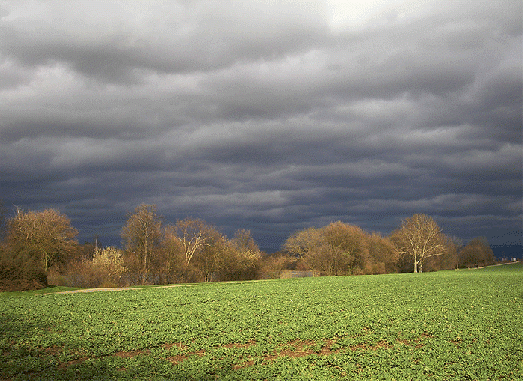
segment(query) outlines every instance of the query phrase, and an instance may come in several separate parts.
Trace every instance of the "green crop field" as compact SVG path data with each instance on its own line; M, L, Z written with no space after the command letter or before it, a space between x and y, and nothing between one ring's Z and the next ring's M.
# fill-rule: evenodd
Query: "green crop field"
M167 288L149 287L121 291L56 293L57 287L35 292L0 294L0 379L15 380L99 379L248 380L375 379L422 380L510 380L523 379L523 265L511 264L476 270L444 271L435 273L345 277L331 277L188 285Z

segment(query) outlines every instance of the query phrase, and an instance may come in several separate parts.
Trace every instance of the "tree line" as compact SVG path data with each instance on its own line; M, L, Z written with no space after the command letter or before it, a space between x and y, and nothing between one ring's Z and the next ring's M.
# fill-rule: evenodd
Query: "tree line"
M96 243L79 244L77 237L78 233L67 216L53 209L38 212L17 210L14 217L6 218L5 209L0 208L0 290L19 290L41 288L50 284L77 287L111 287L141 284L161 284L277 278L287 271L306 271L315 275L354 275L433 271L492 264L496 261L486 238L476 238L464 245L457 239L446 236L432 217L422 214L416 214L402 221L401 226L388 236L367 232L357 226L338 221L320 228L310 228L295 232L285 242L280 252L272 254L262 252L248 230L238 230L232 238L228 238L213 226L200 219L186 218L173 224L164 222L155 205L142 204L129 214L121 232L122 248L112 247L99 248Z

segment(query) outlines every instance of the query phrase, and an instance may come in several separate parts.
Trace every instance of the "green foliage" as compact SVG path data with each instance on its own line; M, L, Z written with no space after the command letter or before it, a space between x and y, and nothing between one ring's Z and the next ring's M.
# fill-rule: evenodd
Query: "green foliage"
M178 380L377 379L447 380L452 379L519 379L523 376L523 332L519 329L523 316L523 267L520 263L476 270L443 271L423 274L392 274L376 276L304 278L295 279L184 285L173 287L149 287L118 292L50 293L0 293L0 357L0 378L16 380L31 379L165 379Z

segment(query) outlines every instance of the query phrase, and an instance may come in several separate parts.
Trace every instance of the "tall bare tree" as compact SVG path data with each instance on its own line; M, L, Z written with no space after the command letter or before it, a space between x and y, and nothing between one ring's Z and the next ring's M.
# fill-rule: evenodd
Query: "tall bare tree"
M362 272L368 259L368 251L366 234L359 227L351 225L338 221L319 229L313 228L306 229L298 232L289 237L284 245L285 250L294 255L301 257L308 267L326 275L336 275L357 274Z
M164 266L164 282L171 283L181 282L186 280L187 268L185 260L184 248L182 242L177 235L174 225L168 225L165 227L161 245L163 254Z
M210 237L214 236L215 229L207 225L203 220L187 218L186 219L177 221L173 228L176 235L179 238L183 248L185 262L187 266L190 264L196 254L202 251L206 246L210 244Z
M395 246L389 238L381 236L381 234L375 232L368 235L367 239L370 259L370 273L374 274L389 273L397 272L398 252Z
M440 256L434 257L435 266L435 270L444 270L457 269L459 265L459 258L458 253L463 247L463 241L459 238L455 236L445 236L445 253Z
M226 266L226 274L224 275L227 280L235 280L252 279L256 277L262 255L259 247L251 235L249 230L242 229L237 231L236 232L234 237L229 243L230 251L232 255L228 257L228 262Z
M151 256L154 255L159 246L161 237L161 228L162 222L156 211L156 205L141 204L135 209L134 213L129 215L126 225L123 228L121 233L127 255L133 256L137 259L139 266L138 270L141 272L142 284L146 281L150 266Z
M43 270L46 272L50 266L64 262L74 251L78 246L76 239L78 231L72 227L69 218L65 215L60 213L54 209L47 209L41 212L24 212L19 209L16 216L8 221L7 242L10 249L15 252L24 251L37 256L41 262Z
M350 274L361 273L369 259L367 234L359 227L338 221L333 223L332 223L322 229L325 237L330 246L340 251L347 257L349 265L348 268Z
M323 238L320 230L316 228L312 227L294 233L287 239L283 246L286 251L291 254L298 257L303 257L308 254L314 251L317 247L322 245Z
M222 279L222 274L231 264L229 260L232 254L226 239L227 238L215 229L208 229L202 233L205 235L205 244L193 259L191 267L195 274L199 274L202 280L206 282L213 281L218 281Z
M446 247L446 239L440 228L432 217L424 214L416 214L411 217L403 220L400 228L391 234L391 238L398 249L399 253L410 257L412 261L414 273L422 272L424 262L427 258L444 254Z

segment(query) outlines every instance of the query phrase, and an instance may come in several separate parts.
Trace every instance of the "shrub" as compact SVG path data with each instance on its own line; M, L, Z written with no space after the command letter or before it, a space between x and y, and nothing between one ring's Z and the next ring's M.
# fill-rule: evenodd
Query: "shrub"
M20 291L40 289L47 287L47 276L40 263L33 255L22 251L14 255L6 249L0 250L0 291Z
M76 261L69 264L67 271L67 275L60 280L65 283L64 285L71 287L116 287L124 285L125 281L123 275L125 271L123 264L123 254L121 250L113 247L109 247L102 250L98 250L95 254L92 260L86 259Z

